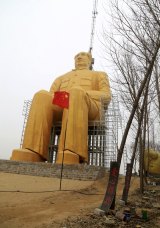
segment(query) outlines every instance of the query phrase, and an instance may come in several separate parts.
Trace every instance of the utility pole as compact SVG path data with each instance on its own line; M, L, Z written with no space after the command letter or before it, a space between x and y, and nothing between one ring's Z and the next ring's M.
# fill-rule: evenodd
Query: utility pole
M94 0L93 4L92 19L91 33L90 44L89 51L92 55L93 45L94 37L95 33L95 29L96 17L98 13L97 9L98 1L99 0ZM92 70L94 63L94 58L92 58L92 60L90 68Z

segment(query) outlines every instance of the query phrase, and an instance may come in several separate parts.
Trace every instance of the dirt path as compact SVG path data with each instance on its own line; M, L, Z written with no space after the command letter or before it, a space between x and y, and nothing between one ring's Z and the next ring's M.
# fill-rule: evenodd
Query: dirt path
M53 178L22 175L6 173L0 173L0 228L34 228L59 227L59 223L70 216L84 215L89 212L91 212L101 204L106 190L108 176L102 179L97 181L88 181L66 180L62 180L62 189L63 190L59 191L59 186L60 182L59 179ZM120 177L118 188L117 197L120 197L123 189L124 178ZM138 188L139 183L138 179L134 179L131 184L131 192Z

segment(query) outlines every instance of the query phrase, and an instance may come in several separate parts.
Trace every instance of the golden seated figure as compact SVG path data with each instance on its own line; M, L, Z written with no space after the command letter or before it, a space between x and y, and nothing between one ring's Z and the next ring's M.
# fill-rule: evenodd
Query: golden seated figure
M109 104L111 97L111 92L108 77L105 72L94 71L90 70L92 58L91 54L86 52L80 52L75 57L75 69L57 78L52 84L49 92L44 90L37 92L34 96L29 114L24 136L24 139L22 149L14 149L12 153L11 160L26 161L36 161L38 162L47 160L48 156L48 149L52 124L53 125L56 121L62 121L62 124L60 138L58 146L58 153L56 163L61 163L64 151L64 164L75 164L83 162L88 162L88 149L87 145L88 131L88 121L96 120L99 119L100 109L100 100L102 96ZM52 103L53 96L55 91L65 91L69 93L69 109L64 109Z
M156 174L160 175L160 152L156 151L152 149L148 149L150 150L145 150L144 157L145 170L150 174Z

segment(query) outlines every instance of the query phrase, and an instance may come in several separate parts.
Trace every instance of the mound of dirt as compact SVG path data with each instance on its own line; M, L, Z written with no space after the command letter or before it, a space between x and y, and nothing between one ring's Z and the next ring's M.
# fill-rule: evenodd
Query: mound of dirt
M1 207L0 210L0 227L3 228L52 228L57 228L62 227L68 228L73 227L77 228L84 227L122 227L124 222L119 220L113 215L108 215L111 217L95 215L94 210L100 206L103 200L108 181L108 175L101 179L94 181L83 181L63 179L61 183L61 191L60 188L60 180L56 178L40 177L6 173L0 172L0 195L1 193L0 202ZM139 177L133 177L131 183L129 197L129 201L139 202L139 208L141 208L141 203L137 200L142 200L138 192L139 184ZM120 175L119 180L117 194L117 202L121 197L124 184L124 177ZM158 218L159 214L154 217ZM119 211L120 209L116 206Z

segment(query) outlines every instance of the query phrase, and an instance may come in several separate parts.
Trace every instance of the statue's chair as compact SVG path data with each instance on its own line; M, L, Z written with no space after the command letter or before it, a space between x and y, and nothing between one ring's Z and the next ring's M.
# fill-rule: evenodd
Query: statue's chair
M104 162L105 144L106 143L105 136L105 125L101 125L101 122L99 121L90 121L88 125L88 148L89 164L91 165L104 166ZM58 149L58 143L60 135L61 129L61 122L57 122L52 128L51 133L50 143L49 147L48 162L53 162L53 164L56 160L56 157Z

